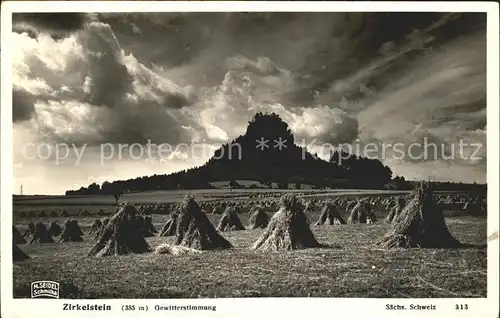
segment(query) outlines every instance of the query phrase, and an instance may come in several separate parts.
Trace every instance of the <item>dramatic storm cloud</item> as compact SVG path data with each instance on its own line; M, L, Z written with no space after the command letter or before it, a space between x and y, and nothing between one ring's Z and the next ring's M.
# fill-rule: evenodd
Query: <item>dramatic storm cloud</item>
M14 33L15 40L21 44L17 49L14 65L14 121L31 120L43 142L63 142L83 144L99 144L105 142L145 142L149 139L162 142L190 141L182 128L184 124L189 123L189 119L183 120L183 115L177 110L190 103L190 99L194 98L190 91L155 73L143 65L132 55L124 52L109 25L99 22L91 22L86 28L63 39L56 40L49 36L41 35L34 39L23 33Z
M176 150L171 162L161 164L129 159L129 154L104 168L99 161L100 144L136 143L201 144L208 150L243 133L249 120L258 111L277 112L289 125L298 142L305 142L312 151L322 144L409 144L427 141L441 144L447 156L458 151L454 146L459 140L484 144L478 156L486 153L486 43L485 14L429 13L127 13L69 14L14 14L13 21L14 50L13 117L15 134L18 144L64 143L87 148L80 164L82 174L65 184L57 177L58 190L88 184L88 171L111 180L157 173L166 173L202 164L211 154L194 158L188 147ZM441 154L419 158L394 159L393 152L388 151L382 160L398 174L411 178L426 178L431 174L444 180L485 181L485 160L445 160ZM74 167L69 164L56 166L48 160L26 160L18 149L14 160L30 174L16 170L16 182L30 184L35 176L64 175ZM34 184L33 191L42 191Z
M36 38L37 35L41 32L47 33L56 38L64 37L71 33L81 29L84 27L85 23L92 19L92 15L81 13L46 13L42 14L38 13L18 13L13 15L13 30L19 32L26 32Z

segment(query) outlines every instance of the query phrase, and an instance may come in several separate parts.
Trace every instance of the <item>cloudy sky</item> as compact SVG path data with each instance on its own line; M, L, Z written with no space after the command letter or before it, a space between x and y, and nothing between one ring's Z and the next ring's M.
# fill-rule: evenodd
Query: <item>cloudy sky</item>
M147 175L168 173L203 164L217 146L243 133L249 120L256 111L275 111L290 125L298 143L305 143L311 151L321 152L322 144L378 145L423 143L424 139L439 144L448 159L439 154L421 158L395 158L392 150L387 151L382 159L397 174L407 178L486 182L486 35L484 14L436 13L197 13L39 14L15 14L13 18L13 101L15 192L23 185L25 193L56 194L91 183L124 179ZM140 157L140 147L119 149L117 145L148 144L170 144L173 150L159 155L157 147ZM465 147L462 156L458 155L460 139L467 144L483 144L475 159L462 158L474 154L476 146Z

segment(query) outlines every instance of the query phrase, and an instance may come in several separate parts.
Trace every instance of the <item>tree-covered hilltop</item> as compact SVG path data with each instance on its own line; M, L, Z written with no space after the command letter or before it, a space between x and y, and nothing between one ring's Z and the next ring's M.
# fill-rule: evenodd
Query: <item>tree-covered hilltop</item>
M105 182L100 187L97 183L75 191L67 191L66 195L79 194L97 194L104 193L111 194L122 191L140 191L182 189L196 189L211 188L210 182L237 180L256 180L267 186L273 182L283 185L294 184L312 184L319 188L325 187L340 188L382 188L392 180L392 172L390 168L382 164L379 160L360 157L343 152L333 152L330 161L323 160L310 153L306 149L295 144L295 139L288 126L276 113L269 114L257 113L249 123L246 132L231 142L221 146L203 166L193 168L166 175L155 175L136 178L123 181Z

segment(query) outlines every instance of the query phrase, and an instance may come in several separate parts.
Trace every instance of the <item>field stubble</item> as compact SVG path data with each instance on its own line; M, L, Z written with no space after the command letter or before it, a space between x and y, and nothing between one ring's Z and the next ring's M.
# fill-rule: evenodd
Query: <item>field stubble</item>
M474 248L464 249L379 249L372 245L388 230L388 225L381 221L374 224L363 224L311 227L319 242L327 244L326 248L309 249L280 253L253 252L250 248L263 231L262 229L228 232L222 234L236 247L230 250L216 251L206 251L200 254L174 256L151 253L139 255L117 256L101 258L90 258L85 255L94 244L91 236L84 236L85 242L19 245L32 259L14 265L14 297L29 297L31 281L40 280L53 280L61 283L61 297L68 298L203 298L232 297L366 297L379 298L486 297L487 267L486 250ZM486 239L486 218L472 217L453 217L446 220L452 234L462 242L475 244L484 243ZM172 243L173 237L152 237L146 239L153 248L165 242ZM95 217L79 218L75 218L86 233ZM153 215L154 226L159 230L169 216L165 215ZM313 224L318 216L317 212L307 216ZM248 214L244 213L239 215L243 223L247 224ZM212 222L216 225L220 216L208 215ZM21 231L25 228L27 220L16 224ZM62 217L58 223L65 223Z

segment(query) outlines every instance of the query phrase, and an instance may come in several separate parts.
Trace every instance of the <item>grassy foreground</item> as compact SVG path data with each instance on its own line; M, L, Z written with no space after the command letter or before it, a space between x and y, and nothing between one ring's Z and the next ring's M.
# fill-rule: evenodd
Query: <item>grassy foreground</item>
M20 246L32 259L14 265L14 297L30 297L30 282L38 280L53 280L61 283L61 298L160 298L275 297L377 297L413 298L448 297L486 297L487 285L486 249L407 249L384 250L374 247L373 243L387 231L388 226L381 221L374 224L363 224L320 227L311 227L319 242L329 244L328 248L302 250L280 253L253 252L250 247L264 230L251 230L222 233L236 247L225 251L207 251L197 255L180 256L149 254L100 258L89 258L85 256L93 244L92 237L84 236L85 241L80 243L30 244ZM452 234L464 243L480 244L486 242L486 218L454 217L445 219ZM170 242L172 238L153 237L146 239L153 248L164 242ZM158 230L168 217L153 215L155 225ZM78 219L85 233L93 218ZM308 215L311 221L316 220L317 215ZM240 217L246 225L246 213ZM210 216L213 222L217 222L218 216ZM26 224L16 224L21 230Z

